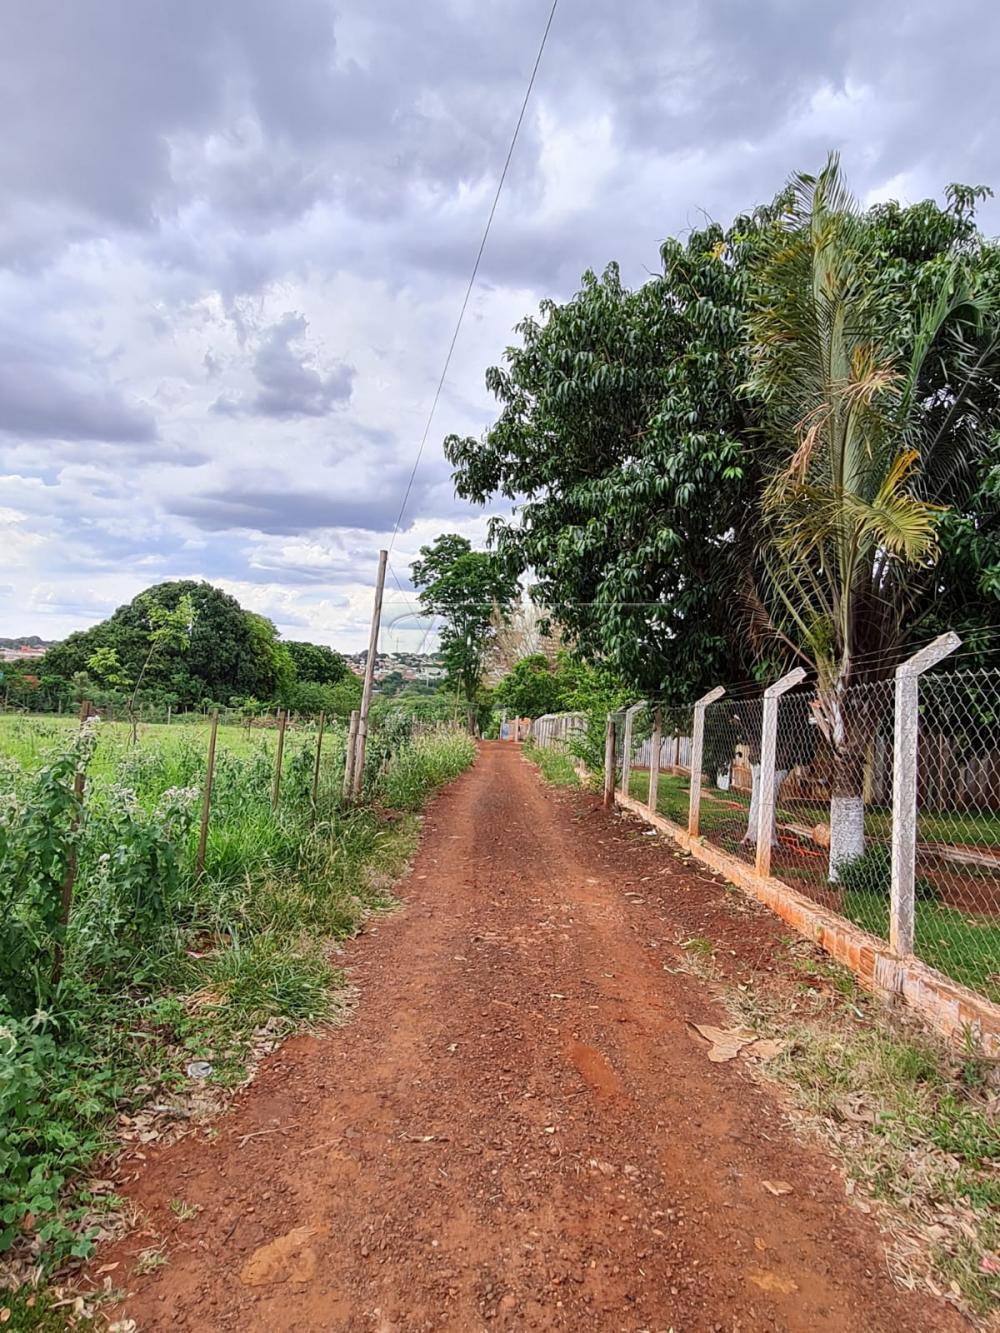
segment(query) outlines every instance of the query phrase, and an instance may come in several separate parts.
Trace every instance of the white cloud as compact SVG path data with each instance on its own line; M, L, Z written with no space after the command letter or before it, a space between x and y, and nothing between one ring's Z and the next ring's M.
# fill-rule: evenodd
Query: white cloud
M62 634L108 612L157 578L205 576L299 635L356 648L365 642L375 553L390 538L530 68L540 16L534 0L487 6L431 0L421 6L312 0L248 7L240 0L83 8L69 0L38 0L17 8L0 51L4 216L0 223L0 303L5 351L0 396L0 513L5 545L0 633ZM392 563L402 579L421 545L449 528L484 541L487 518L455 501L439 444L445 433L480 433L494 412L482 376L543 296L569 296L583 270L617 258L632 283L656 267L660 239L768 199L792 169L815 167L837 146L860 199L919 198L955 179L992 182L999 172L991 70L1000 12L961 0L955 9L913 0L902 22L896 5L826 0L810 5L638 1L613 10L602 0L580 0L558 13ZM58 71L62 96L36 97Z

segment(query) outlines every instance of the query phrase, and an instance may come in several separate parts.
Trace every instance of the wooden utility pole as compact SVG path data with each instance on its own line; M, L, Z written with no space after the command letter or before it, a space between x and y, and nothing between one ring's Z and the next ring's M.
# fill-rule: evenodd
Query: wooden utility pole
M360 796L363 783L368 714L373 688L388 551L382 549L379 553L379 560L368 652L358 724L355 759L352 782L352 799L357 800Z

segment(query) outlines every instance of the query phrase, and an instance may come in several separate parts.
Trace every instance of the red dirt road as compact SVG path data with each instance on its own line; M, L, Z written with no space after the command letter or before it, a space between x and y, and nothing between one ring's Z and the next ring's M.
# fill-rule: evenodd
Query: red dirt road
M678 970L678 911L691 912L693 874L660 842L642 838L586 798L548 793L513 745L485 744L475 767L432 803L413 870L399 886L405 909L372 927L348 952L361 1003L350 1024L319 1039L296 1039L271 1057L212 1142L193 1136L151 1157L131 1193L170 1257L166 1266L146 1277L134 1276L134 1255L157 1241L139 1233L97 1261L122 1261L112 1280L133 1292L123 1311L146 1333L169 1329L413 1333L418 1330L601 1330L658 1333L718 1330L901 1331L966 1327L951 1308L895 1289L887 1275L878 1231L844 1197L843 1182L827 1157L794 1141L776 1102L737 1063L712 1065L688 1022L725 1022L701 980ZM774 918L753 914L732 923L768 951L781 937ZM181 1222L170 1209L175 1199L202 1206L196 1218ZM788 1181L793 1192L775 1197L762 1182Z

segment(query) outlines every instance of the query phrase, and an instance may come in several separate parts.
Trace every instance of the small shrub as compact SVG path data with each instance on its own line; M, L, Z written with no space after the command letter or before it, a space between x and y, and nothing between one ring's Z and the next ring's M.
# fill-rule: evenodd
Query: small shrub
M538 766L545 780L553 785L576 786L580 785L580 779L572 755L562 748L555 746L540 747L533 742L527 742L523 751L529 759Z
M396 809L411 811L418 810L433 789L455 778L474 761L477 745L465 731L447 729L418 736L399 750L388 765L380 780L380 795L387 805Z

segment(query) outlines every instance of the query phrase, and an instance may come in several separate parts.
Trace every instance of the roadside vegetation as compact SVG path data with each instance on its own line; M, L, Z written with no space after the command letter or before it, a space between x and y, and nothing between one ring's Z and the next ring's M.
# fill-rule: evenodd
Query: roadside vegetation
M554 785L575 787L581 785L581 779L572 755L565 750L557 747L541 747L530 740L524 743L522 753L538 768L546 782Z
M752 1065L759 1077L777 1079L791 1095L794 1120L829 1147L845 1168L849 1189L862 1211L873 1214L888 1236L890 1264L897 1280L907 1286L920 1285L947 1297L974 1316L989 1316L1000 1301L1000 1130L997 1123L998 1084L996 1063L979 1056L971 1039L963 1050L934 1038L917 1023L886 1012L876 999L859 990L851 974L798 940L788 950L800 982L775 985L773 979L726 992L735 1015L758 1034L779 1041L783 1052L764 1066Z
M94 1180L94 1165L115 1147L116 1135L159 1137L191 1115L218 1104L245 1079L256 1058L296 1027L328 1021L342 1011L346 994L336 946L371 914L391 906L390 889L416 843L413 813L436 786L459 774L475 757L468 735L448 728L412 735L409 719L397 718L371 735L364 807L340 808L345 735L335 727L325 736L315 825L309 816L316 733L288 732L278 807L271 808L275 737L226 727L220 735L204 874L196 874L197 825L205 757L204 734L192 726L144 732L135 748L124 725L65 726L51 720L0 718L0 1276L16 1281L89 1254L94 1236L112 1226L117 1204L110 1184ZM69 911L64 894L69 866L77 871ZM81 803L73 785L81 772L87 781Z

